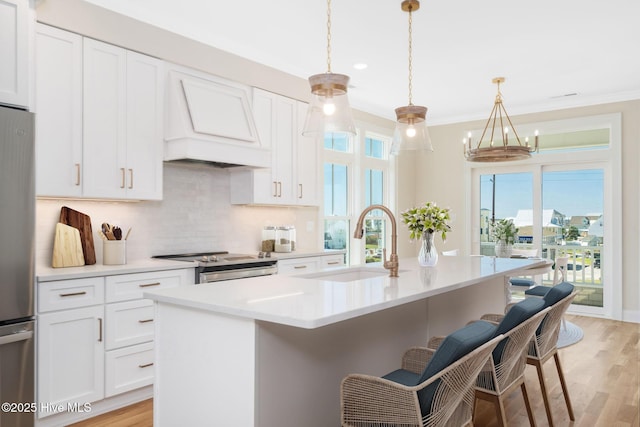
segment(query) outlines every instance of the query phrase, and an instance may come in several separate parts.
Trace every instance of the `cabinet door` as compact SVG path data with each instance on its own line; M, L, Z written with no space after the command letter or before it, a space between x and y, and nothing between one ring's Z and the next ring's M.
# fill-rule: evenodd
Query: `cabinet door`
M152 384L154 379L154 348L152 342L142 344L113 350L106 353L105 368L105 396L109 397Z
M127 51L126 110L127 114L126 153L126 190L127 198L151 200L158 200L162 199L163 155L163 105L164 84L163 61L133 52Z
M88 402L94 402L104 398L104 352L103 305L38 315L37 394L40 408L45 408L43 404L62 405L66 408L68 403L82 405ZM42 410L38 417L45 417L54 413Z
M0 104L6 104L24 107L28 106L28 52L29 6L27 0L0 0L0 57L3 63L0 67Z
M60 196L77 197L82 195L82 96L82 36L48 26L39 23L36 28L35 51L35 111L37 115L36 126L36 191L39 196Z
M295 149L296 157L294 176L296 176L295 199L298 205L315 206L319 205L319 191L318 186L320 179L320 138L306 137L302 136L302 132L307 111L308 103L297 102L297 136Z
M85 38L83 62L84 66L84 84L83 151L83 192L85 197L108 198L126 198L126 176L127 172L126 159L126 105L125 90L126 52L122 48Z
M276 95L276 109L274 118L275 120L275 138L273 150L275 155L275 160L274 167L277 183L277 204L295 204L295 183L293 179L294 161L294 143L296 140L296 129L297 131L296 116L297 112L296 101L292 99Z
M152 341L154 337L154 316L155 312L152 300L144 299L106 305L105 311L106 323L106 349L109 350L141 343Z
M310 273L317 271L321 268L322 263L320 257L306 257L302 258L297 258L278 260L278 274L291 275Z

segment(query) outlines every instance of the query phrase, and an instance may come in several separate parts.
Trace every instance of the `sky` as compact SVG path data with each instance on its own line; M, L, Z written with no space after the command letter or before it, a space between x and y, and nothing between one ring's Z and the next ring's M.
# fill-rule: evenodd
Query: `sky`
M544 172L542 176L542 185L543 209L554 209L568 217L578 215L603 214L603 171L599 169L584 170L553 172ZM518 209L533 209L533 173L496 174L496 183L495 214L497 219L516 217ZM492 210L492 181L493 175L482 175L481 180L481 208Z

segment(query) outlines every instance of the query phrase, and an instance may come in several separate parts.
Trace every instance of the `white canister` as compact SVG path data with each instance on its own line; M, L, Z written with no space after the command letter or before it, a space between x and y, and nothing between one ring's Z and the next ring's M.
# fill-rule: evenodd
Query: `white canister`
M280 226L276 228L275 248L275 252L291 252L294 247L295 231L294 227L290 226Z
M103 240L103 265L122 265L126 264L126 240Z

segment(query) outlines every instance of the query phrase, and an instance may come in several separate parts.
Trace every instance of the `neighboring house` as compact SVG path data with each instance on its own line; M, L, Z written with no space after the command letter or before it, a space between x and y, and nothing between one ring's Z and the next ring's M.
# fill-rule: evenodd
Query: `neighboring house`
M565 215L553 209L542 210L543 244L554 244L561 240L563 236L563 226L565 223ZM521 243L531 243L533 236L533 210L528 209L518 210L517 214L513 221L516 226L519 230L518 234Z
M588 229L588 236L590 239L589 245L598 245L602 244L604 232L603 225L603 215L600 215L597 219L592 222L591 223Z

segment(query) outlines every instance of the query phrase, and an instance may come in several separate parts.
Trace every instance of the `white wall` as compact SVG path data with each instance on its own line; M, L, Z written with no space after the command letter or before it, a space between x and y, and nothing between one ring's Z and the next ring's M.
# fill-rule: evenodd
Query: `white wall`
M50 265L53 248L54 225L58 222L61 206L67 206L91 216L97 262L102 263L101 240L97 234L103 222L118 225L126 232L128 228L133 228L127 243L127 255L129 260L149 257L153 255L198 251L227 250L231 252L257 253L260 248L262 229L264 225L295 225L297 229L297 252L322 250L321 234L317 222L318 208L236 206L229 203L229 175L227 170L197 163L164 163L164 199L160 201L124 202L74 200L38 200L36 215L36 259L40 265Z

